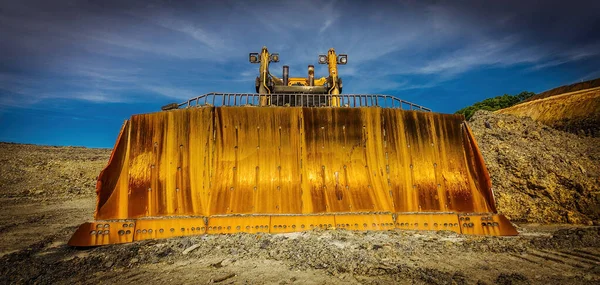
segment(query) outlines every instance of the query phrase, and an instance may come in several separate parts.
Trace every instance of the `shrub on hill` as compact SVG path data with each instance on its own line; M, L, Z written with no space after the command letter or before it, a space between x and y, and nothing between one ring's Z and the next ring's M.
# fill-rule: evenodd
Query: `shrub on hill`
M482 101L474 103L473 105L464 108L457 111L456 114L463 114L468 121L477 110L495 111L501 109L509 107L521 102L535 95L536 94L532 92L524 91L520 93L515 95L504 94L504 95L486 99Z

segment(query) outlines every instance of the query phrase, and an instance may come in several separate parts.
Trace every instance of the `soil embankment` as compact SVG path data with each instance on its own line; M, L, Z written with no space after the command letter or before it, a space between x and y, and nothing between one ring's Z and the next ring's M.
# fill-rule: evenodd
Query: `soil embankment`
M580 135L584 135L596 137L600 137L600 87L593 88L556 95L528 101L508 108L496 111L496 113L503 114L510 114L522 117L528 117L552 127Z
M483 155L492 179L492 183L499 211L513 221L536 223L553 223L600 224L600 138L580 136L554 129L532 119L503 114L496 114L485 111L478 111L469 122Z

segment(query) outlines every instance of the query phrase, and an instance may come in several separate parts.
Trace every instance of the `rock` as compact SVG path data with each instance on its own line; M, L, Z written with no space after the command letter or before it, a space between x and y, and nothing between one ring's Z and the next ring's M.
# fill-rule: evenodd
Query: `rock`
M224 267L229 265L233 263L234 261L231 259L223 259L225 260L221 261L221 266L223 266Z
M260 245L261 250L262 249L265 249L269 248L270 242L269 240L263 240Z
M234 273L227 273L229 274L222 275L211 280L212 282L210 283L218 283L226 280L236 276L236 274Z
M106 262L104 265L106 268L110 268L115 264L111 261Z
M193 245L185 249L182 253L183 255L187 255L187 254L201 246L201 244L196 244L194 245Z
M505 125L504 121L500 120L498 120L496 124L499 128L503 128Z

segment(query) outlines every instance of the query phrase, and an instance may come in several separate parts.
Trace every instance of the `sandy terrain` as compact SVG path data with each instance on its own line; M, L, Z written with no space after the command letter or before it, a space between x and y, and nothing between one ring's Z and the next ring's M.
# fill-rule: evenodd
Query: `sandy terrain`
M417 232L407 231L367 232L353 232L338 230L275 235L265 234L210 235L81 249L68 247L65 243L77 225L91 217L95 199L91 197L63 201L59 199L27 200L2 199L4 207L0 209L1 240L0 283L139 283L171 283L198 284L215 282L227 278L219 283L276 284L382 284L389 283L414 284L587 284L600 281L600 228L565 225L519 225L521 235L517 237L485 237L463 236L448 232Z

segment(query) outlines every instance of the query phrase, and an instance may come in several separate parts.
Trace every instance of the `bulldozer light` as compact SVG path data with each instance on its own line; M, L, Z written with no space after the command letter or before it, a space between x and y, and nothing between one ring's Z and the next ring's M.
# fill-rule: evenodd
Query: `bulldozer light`
M327 56L325 55L319 55L318 63L321 64L326 64L327 62Z
M272 62L279 62L279 54L275 53L274 53L272 55L271 53L270 60Z
M249 55L249 59L250 63L255 63L259 62L258 53L250 53Z
M338 59L338 63L344 65L347 63L347 56L348 55L343 54L339 55Z

